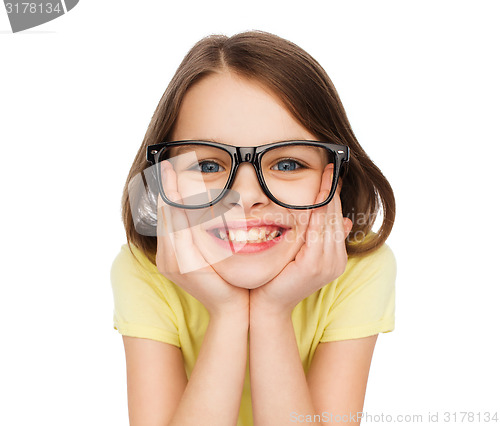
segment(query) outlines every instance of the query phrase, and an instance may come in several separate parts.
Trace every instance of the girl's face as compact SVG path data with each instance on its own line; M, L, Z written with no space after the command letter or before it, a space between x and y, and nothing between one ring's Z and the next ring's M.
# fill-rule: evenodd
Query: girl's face
M295 257L302 245L310 214L309 210L291 210L278 206L269 199L261 189L253 165L244 162L238 169L231 189L240 193L240 199L224 217L233 238L244 241L242 250L233 252L228 241L221 240L214 228L222 223L221 217L199 224L191 223L193 240L206 259L217 259L211 265L221 277L234 286L251 289L261 286L273 279ZM184 97L172 135L172 140L209 140L240 147L255 146L286 140L316 140L315 136L298 123L282 104L277 97L257 83L228 72L222 72L205 77L190 88ZM278 235L274 240L266 241L274 235ZM261 235L260 240L255 240L255 235ZM251 238L245 230L254 234Z

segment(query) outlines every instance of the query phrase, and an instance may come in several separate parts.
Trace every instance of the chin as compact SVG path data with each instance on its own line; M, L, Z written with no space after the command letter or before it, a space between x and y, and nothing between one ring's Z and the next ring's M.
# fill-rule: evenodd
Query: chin
M268 271L256 270L256 268L250 268L250 271L245 268L238 267L234 268L224 268L217 264L212 266L217 273L227 282L236 287L248 289L254 289L262 286L266 284L279 274L280 271Z

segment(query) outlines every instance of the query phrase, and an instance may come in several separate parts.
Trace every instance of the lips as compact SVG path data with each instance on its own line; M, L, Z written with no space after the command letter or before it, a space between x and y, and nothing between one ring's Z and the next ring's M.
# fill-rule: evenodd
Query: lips
M218 244L234 252L247 253L251 253L265 250L273 246L281 240L283 235L290 227L278 223L260 220L249 220L245 221L235 221L217 224L205 230L216 239Z
M216 228L214 234L214 235L222 240L240 243L259 243L272 240L282 235L282 229L274 226L265 226L263 227L252 227L248 230L242 229L232 229Z

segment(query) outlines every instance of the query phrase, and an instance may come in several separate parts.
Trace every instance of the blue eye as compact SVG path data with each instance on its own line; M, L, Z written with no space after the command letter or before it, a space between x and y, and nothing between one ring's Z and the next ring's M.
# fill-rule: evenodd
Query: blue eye
M274 170L283 171L283 172L294 171L301 167L300 163L294 160L290 159L285 159L287 160L282 160L277 163L277 164L270 169Z
M214 162L210 161L206 161L204 162L200 162L198 166L200 171L203 173L215 173L225 170L220 165Z

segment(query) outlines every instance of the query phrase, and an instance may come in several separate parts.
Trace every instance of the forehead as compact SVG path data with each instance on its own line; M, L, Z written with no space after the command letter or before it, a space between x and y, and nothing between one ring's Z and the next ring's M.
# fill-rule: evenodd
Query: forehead
M182 102L180 110L172 135L173 140L197 139L202 140L212 140L236 146L254 146L282 140L315 140L314 136L295 119L282 103L276 95L256 82L238 76L233 73L225 72L208 75L196 83L188 90Z

